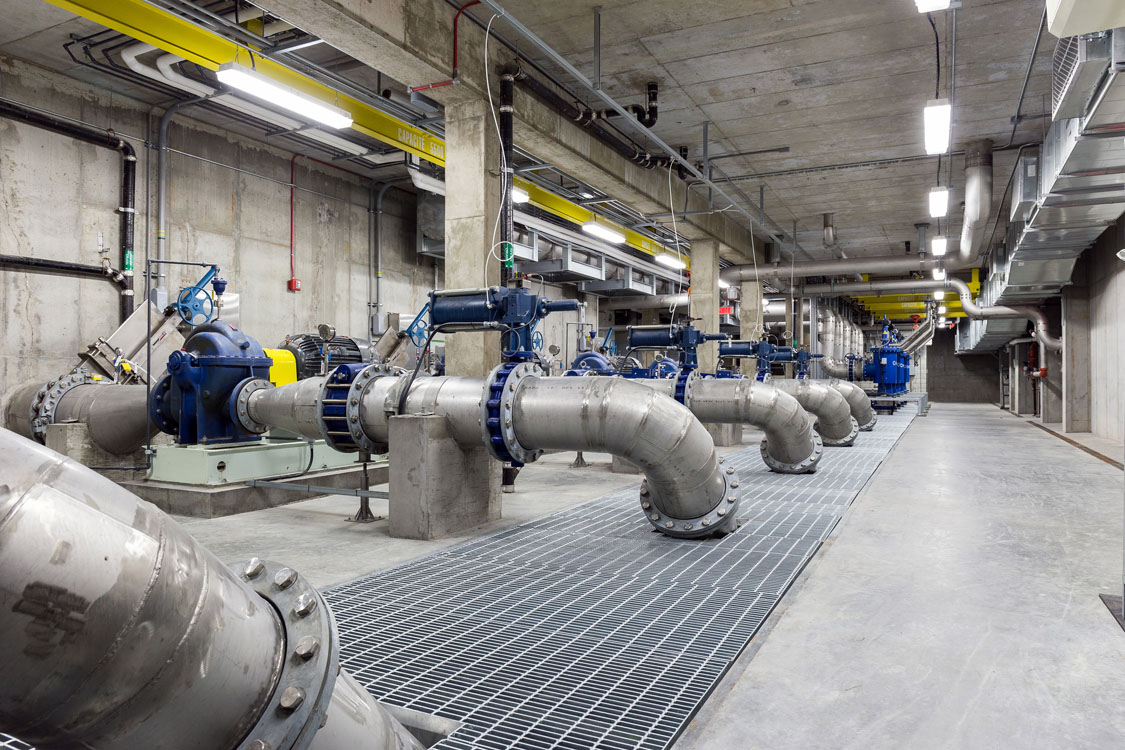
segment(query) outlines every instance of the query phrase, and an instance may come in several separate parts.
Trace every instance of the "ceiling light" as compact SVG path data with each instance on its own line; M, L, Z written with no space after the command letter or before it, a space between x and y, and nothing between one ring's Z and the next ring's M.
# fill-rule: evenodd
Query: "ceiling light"
M597 223L596 221L588 221L582 225L583 231L587 233L611 243L617 244L621 244L625 242L626 238L623 234L608 227Z
M932 155L943 154L948 151L950 143L951 113L951 105L949 99L936 99L928 102L924 110L924 119L925 149L927 154Z
M941 268L934 268L932 271L932 276L934 280L940 281L945 280L946 276L946 271Z
M938 319L940 320L938 321L939 325L943 327L947 325L947 320L944 316Z
M729 282L727 282L719 278L718 283L718 287L721 289L726 289L730 287L730 286Z
M941 290L933 292L933 299L940 301L944 299L945 292Z
M592 193L588 192L580 192L579 194L582 199L588 199L586 200L592 199L595 197Z
M931 218L942 218L946 216L948 211L949 197L950 190L945 187L935 187L930 190L929 195L929 210Z
M939 257L944 256L947 251L947 238L943 236L937 236L932 239L931 246L931 251L934 256Z
M513 186L511 192L511 198L513 203L527 203L530 199L529 193L525 190L517 186Z
M660 253L655 256L656 262L671 268L678 270L682 270L686 268L686 263L680 258L678 256L667 253Z
M301 116L335 129L350 127L353 121L352 116L344 110L309 96L292 87L273 80L258 72L232 62L221 65L216 72L218 80L222 83Z
M944 316L947 312L947 306L943 304L938 307L938 314Z
M949 9L952 4L952 0L915 0L915 3L920 13L926 13L940 11Z

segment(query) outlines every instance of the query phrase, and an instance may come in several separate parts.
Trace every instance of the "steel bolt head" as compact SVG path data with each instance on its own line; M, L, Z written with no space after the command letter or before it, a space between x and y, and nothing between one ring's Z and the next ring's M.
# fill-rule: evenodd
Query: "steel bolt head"
M650 519L654 521L658 521L661 519L660 518L659 514L655 513L651 514Z
M279 701L279 706L284 710L290 712L297 710L301 705L305 698L305 692L302 688L291 685L284 690Z
M354 406L358 405L358 400L357 398L353 398L350 402L351 405Z
M725 463L725 457L721 456L717 459L720 464Z
M642 508L648 511L651 507L651 503L647 502L643 502L645 503L642 503Z
M283 567L274 575L274 583L279 589L284 590L293 584L297 579L297 573L288 567Z
M737 481L733 481L730 483L730 487L735 489L739 487L739 482Z
M728 475L734 474L734 470L733 467L729 467L725 470Z
M664 527L671 529L674 525L672 521L666 521L664 525L666 526Z
M648 496L649 494L649 490L646 485L641 487L640 491L640 495L643 496Z
M263 571L265 567L264 562L259 558L255 557L247 562L243 572L245 577L250 580L257 578Z
M295 655L301 659L307 661L315 656L319 648L319 639L313 636L304 636L298 642L294 651Z
M254 739L248 746L248 750L272 750L272 746L267 742L263 740L259 739Z
M709 526L711 523L710 519L704 519L701 521L701 525L705 527Z
M315 610L317 605L316 597L308 593L299 596L294 607L294 612L300 617L305 617Z
M693 524L689 523L685 523L683 527L685 531L686 530L690 530L693 528Z
M718 516L725 516L726 511L724 508L720 508L716 511Z
M728 504L729 503L734 503L737 501L737 497L733 495L731 495L727 497Z

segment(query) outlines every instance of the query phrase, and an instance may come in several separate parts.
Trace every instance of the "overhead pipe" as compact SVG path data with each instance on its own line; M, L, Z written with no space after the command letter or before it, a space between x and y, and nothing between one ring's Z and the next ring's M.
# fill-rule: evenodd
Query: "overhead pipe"
M647 93L647 108L640 105L633 104L625 107L630 113L634 115L639 123L645 127L650 128L656 124L658 117L658 82L649 82L646 87ZM596 119L607 119L619 116L618 111L611 109L597 111L594 115ZM681 180L686 176L686 172L680 170Z
M985 230L991 215L993 191L993 168L992 145L990 140L985 139L967 144L965 155L965 206L961 237L958 253L959 262L964 265L973 265L980 255L985 238Z
M539 377L529 364L507 378L512 389L504 391L505 435L531 461L543 450L605 451L639 466L647 477L640 498L650 523L664 534L684 538L702 537L733 529L733 518L740 497L732 469L721 468L711 438L699 421L683 405L637 382L618 378ZM406 378L391 375L371 378L355 404L357 428L366 439L378 444L388 443L390 419L396 411L403 414L432 414L445 417L452 437L463 446L490 445L491 436L482 425L481 405L490 380L459 377ZM323 437L319 414L323 378L310 378L285 386L251 392L247 405L249 418L256 423L287 429L310 438Z
M822 440L814 428L814 421L793 396L769 383L762 383L750 378L693 378L690 385L690 395L685 400L685 404L701 423L708 424L747 424L760 429L766 434L759 448L763 461L773 471L786 474L814 473L822 454ZM676 379L636 379L635 381L673 397L677 386Z
M0 629L6 640L4 679L0 683L0 725L8 733L41 748L81 747L96 750L207 748L211 750L421 750L422 746L339 667L339 637L327 603L316 589L291 568L253 558L232 571L158 508L78 463L6 430L0 430L0 572Z
M793 396L803 408L816 416L815 428L826 446L844 447L853 445L859 430L859 423L852 415L850 405L842 393L819 380L807 379L789 379L779 378L768 381L770 385Z
M136 173L136 155L132 146L109 129L101 129L52 116L7 100L0 100L0 116L53 132L120 153L122 160L119 205L117 209L119 216L120 273L121 277L119 315L122 323L133 313L134 284L133 280Z
M500 282L502 286L507 286L514 274L514 222L513 199L514 156L513 119L514 75L506 67L500 76L498 129L501 146L501 173L502 195L500 213Z
M758 279L771 280L776 279L803 278L813 276L851 276L856 274L897 275L918 272L927 274L940 265L940 259L916 256L875 256L816 261L803 261L773 266L736 265L722 270L719 277L731 284ZM961 266L945 261L946 270L958 270Z
M0 255L0 267L13 268L36 273L55 274L83 278L101 278L112 283L123 291L129 288L125 275L120 271L107 265L99 266L24 256Z

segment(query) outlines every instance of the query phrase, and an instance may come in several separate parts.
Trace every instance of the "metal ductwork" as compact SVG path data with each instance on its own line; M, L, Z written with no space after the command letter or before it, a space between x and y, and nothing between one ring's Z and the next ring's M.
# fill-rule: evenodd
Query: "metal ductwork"
M690 379L685 404L703 424L748 424L764 431L765 437L760 446L763 461L774 472L789 474L814 473L822 453L822 440L815 430L813 420L793 396L769 383L762 383L750 378L695 378ZM640 379L635 381L670 396L674 395L678 382L673 379Z
M965 150L965 204L963 225L958 255L961 265L973 265L980 254L985 238L985 229L991 216L993 187L993 170L992 145L989 139L967 143Z
M0 459L5 483L0 488L0 627L6 639L4 678L0 683L0 727L41 750L56 748L179 750L190 747L217 750L421 750L422 746L340 668L335 623L323 597L293 569L255 558L231 570L158 509L89 469L9 431L0 431Z
M640 499L648 520L664 534L691 539L731 530L739 498L734 470L721 468L710 436L692 413L677 402L637 382L616 378L540 377L532 365L520 365L506 378L509 385L497 399L501 408L498 424L506 447L523 461L534 461L542 450L606 451L639 466L646 475ZM433 414L446 417L452 438L463 445L494 447L495 439L481 414L492 379L449 377L420 378L411 382L408 377L380 373L364 384L352 407L352 424L360 439L384 445L388 442L390 419L394 414ZM322 437L321 394L325 379L311 378L288 386L251 392L247 403L249 419L314 438Z
M804 409L816 416L816 429L826 446L852 446L859 432L859 424L852 416L850 406L842 393L817 380L774 379L768 382L772 386L793 396Z

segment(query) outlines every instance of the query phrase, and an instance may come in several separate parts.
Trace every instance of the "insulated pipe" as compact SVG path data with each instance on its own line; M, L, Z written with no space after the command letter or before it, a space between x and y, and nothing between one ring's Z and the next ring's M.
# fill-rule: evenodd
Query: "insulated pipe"
M644 296L632 296L610 299L603 299L599 301L599 310L630 310L671 309L675 307L687 308L690 300L689 294L675 294Z
M848 403L853 419L858 423L860 431L871 431L875 426L877 419L868 396L862 389L854 383L844 380L834 379L826 381L828 386L833 388L842 394Z
M888 280L861 282L848 282L805 285L801 290L804 295L823 297L858 295L870 295L885 292L914 293L924 293L944 289L947 284L943 281L938 281L915 279Z
M968 143L965 150L965 201L964 218L958 256L961 264L972 265L980 255L981 247L985 239L985 229L991 216L993 189L993 170L992 145L989 139Z
M850 405L842 393L826 385L823 381L806 379L774 379L769 381L770 385L795 397L798 403L807 411L816 416L816 429L826 446L844 447L853 445L858 433L859 425L856 419L852 417Z
M120 273L123 278L120 294L120 320L124 323L133 312L133 288L136 157L133 147L111 130L98 128L62 119L7 101L0 100L0 117L4 117L121 153L122 166L118 212L119 216Z
M0 727L43 750L79 747L100 750L207 748L211 750L266 748L273 750L422 750L419 744L339 668L338 639L329 609L317 591L292 570L254 558L235 574L159 509L74 461L5 430L0 434L0 603L0 630L6 642L4 676L0 683Z
M773 266L765 266L741 265L729 267L720 272L720 279L732 284L747 280L762 279L787 279L791 277L802 278L810 276L849 276L862 273L881 275L898 275L914 272L921 272L929 275L930 270L938 266L940 259L911 256L877 256L873 257L852 257L843 259L820 261L804 261ZM959 270L960 265L945 261L945 268L952 271Z
M822 455L822 441L814 429L813 420L794 397L768 383L762 383L750 378L694 378L691 384L691 396L686 405L703 424L749 424L762 430L766 435L760 446L762 459L770 469L778 473L793 474L813 473ZM671 379L639 379L634 381L670 396L674 394L677 383Z

